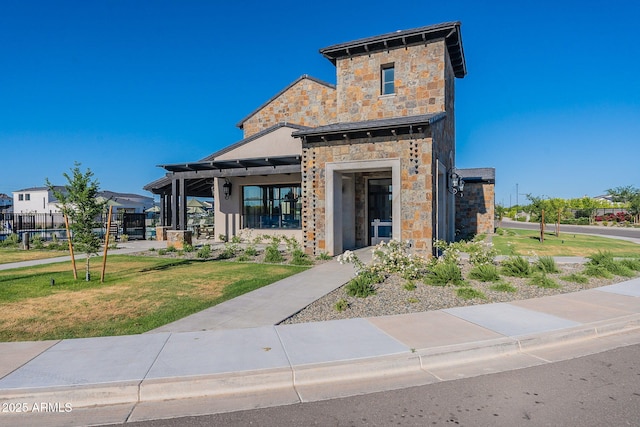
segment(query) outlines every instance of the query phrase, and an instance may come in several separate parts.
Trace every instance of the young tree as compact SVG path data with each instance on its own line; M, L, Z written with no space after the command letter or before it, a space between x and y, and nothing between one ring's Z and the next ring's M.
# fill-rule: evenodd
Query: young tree
M83 173L80 169L80 163L75 162L70 174L62 173L67 181L63 191L56 189L46 178L46 185L57 199L63 212L70 219L70 228L72 232L72 242L74 247L86 254L86 272L85 277L86 281L90 281L90 256L98 253L101 245L101 240L98 235L94 233L94 229L100 228L101 224L97 220L103 211L105 203L98 200L99 185L96 180L92 180L93 174L89 168Z

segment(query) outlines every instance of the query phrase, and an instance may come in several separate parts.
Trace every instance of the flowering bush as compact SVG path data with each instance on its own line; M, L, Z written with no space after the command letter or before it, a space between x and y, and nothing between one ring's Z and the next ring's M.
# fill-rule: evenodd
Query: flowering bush
M426 265L423 259L416 255L408 253L409 246L405 243L395 240L390 240L392 241L379 243L373 250L373 269L385 275L397 273L407 280L419 279L424 273Z

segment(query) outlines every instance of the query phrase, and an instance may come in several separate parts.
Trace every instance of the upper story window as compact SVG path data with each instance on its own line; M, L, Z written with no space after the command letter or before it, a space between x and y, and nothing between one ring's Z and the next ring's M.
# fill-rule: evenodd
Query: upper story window
M30 194L26 193L28 194L25 194L25 199L26 201L30 201Z
M388 64L381 67L381 95L395 94L394 75L394 64Z
M20 201L24 201L24 194L18 194L18 200Z

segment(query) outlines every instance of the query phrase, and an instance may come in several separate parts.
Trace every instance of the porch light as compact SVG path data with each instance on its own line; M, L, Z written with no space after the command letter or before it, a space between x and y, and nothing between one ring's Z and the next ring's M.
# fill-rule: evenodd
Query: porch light
M223 192L225 199L229 199L230 195L231 195L232 185L230 181L226 179L225 178L225 182L223 185Z
M460 175L455 172L454 168L449 175L449 183L448 190L453 194L461 193L459 194L462 196L464 185L464 181Z

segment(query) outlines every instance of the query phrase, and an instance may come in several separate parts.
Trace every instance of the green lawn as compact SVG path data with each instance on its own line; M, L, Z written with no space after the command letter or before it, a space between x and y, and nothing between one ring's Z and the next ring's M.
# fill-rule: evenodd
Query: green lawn
M0 248L0 264L4 264L9 263L25 261L40 259L51 258L69 255L68 251L46 250L39 250L33 249L29 250L25 250L13 248Z
M493 245L500 255L547 256L588 256L599 251L611 251L615 257L640 257L640 245L618 239L560 232L559 238L552 232L545 232L544 242L540 243L540 232L536 230L510 229L502 229L503 235L497 234L493 236Z
M78 264L79 281L74 280L69 263L58 263L28 268L0 271L0 341L38 340L132 334L145 332L302 271L307 267L232 262L170 259L137 256L109 255L105 282L100 284L101 257L92 259L92 281L84 282L84 261ZM56 285L50 286L52 278Z

